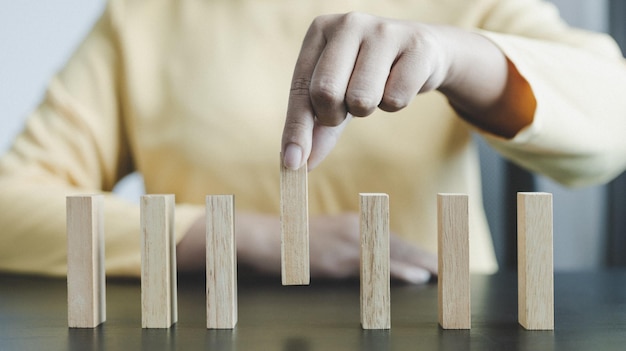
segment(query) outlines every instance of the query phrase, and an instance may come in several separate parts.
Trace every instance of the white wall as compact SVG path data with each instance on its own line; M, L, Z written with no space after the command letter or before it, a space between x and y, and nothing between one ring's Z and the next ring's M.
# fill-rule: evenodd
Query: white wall
M41 99L48 80L63 64L74 49L88 31L102 10L104 4L104 0L58 0L52 1L30 0L20 0L18 1L1 1L0 7L0 152L4 152L15 135L21 129L25 118Z
M571 25L596 31L604 32L608 32L609 15L608 10L609 0L549 0L558 7L562 17Z

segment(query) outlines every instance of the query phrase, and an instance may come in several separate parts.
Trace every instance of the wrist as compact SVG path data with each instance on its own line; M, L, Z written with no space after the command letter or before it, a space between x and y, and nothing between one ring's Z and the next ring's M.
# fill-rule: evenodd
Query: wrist
M482 35L456 28L442 27L440 33L449 59L445 77L439 89L448 99L451 105L459 114L463 118L477 127L487 132L507 138L512 138L523 128L532 123L536 102L533 94L528 83L517 71L515 67L495 43Z

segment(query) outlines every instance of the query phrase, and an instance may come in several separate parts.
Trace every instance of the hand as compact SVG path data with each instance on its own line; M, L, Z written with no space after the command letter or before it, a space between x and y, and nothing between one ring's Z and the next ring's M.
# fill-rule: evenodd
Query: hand
M503 54L492 42L480 35L455 28L381 18L359 13L321 16L313 21L304 39L294 71L282 141L282 148L285 166L295 170L308 161L309 169L313 169L332 149L351 116L364 117L373 113L377 107L385 111L394 112L406 107L417 94L438 89L447 96L451 104L467 119L484 129L503 136L512 136L532 120L532 113L527 100L533 96L527 88L522 100L526 115L520 117L516 101L520 99L519 91L509 94L507 82L526 82L518 75L511 79L510 74L518 72L508 62Z
M314 217L310 222L310 245L311 275L319 277L340 278L358 277L360 272L360 250L359 215L351 213ZM390 237L390 273L391 277L405 282L417 284L429 282L430 276L437 273L437 257L405 241L391 232Z
M358 277L360 256L359 219L356 214L344 214L332 216L321 216L310 219L310 266L312 278L339 278ZM278 217L248 213L239 213L236 218L236 234L238 250L238 262L248 265L265 274L279 275L281 267L280 260L281 253L280 244L280 222ZM393 278L412 283L425 283L437 270L437 257L406 242L392 234L390 238L390 273ZM205 261L204 241L205 237L204 218L199 218L177 247L178 268L183 271L204 269Z
M252 213L241 213L237 212L235 218L235 234L237 245L237 256L238 264L248 265L260 272L268 274L280 274L281 265L280 232L280 222L277 217ZM204 270L206 266L206 220L204 216L200 216L192 225L176 248L177 252L177 268L181 271L197 271Z

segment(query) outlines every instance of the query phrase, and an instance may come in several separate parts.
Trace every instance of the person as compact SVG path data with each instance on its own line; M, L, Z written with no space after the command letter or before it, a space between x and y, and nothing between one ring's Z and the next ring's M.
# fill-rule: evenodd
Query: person
M278 156L281 150L287 167L295 169L309 163L309 185L311 276L340 278L358 275L358 192L386 192L391 197L391 276L406 282L423 283L436 273L436 192L459 192L469 194L471 267L474 272L494 272L497 268L482 204L477 153L471 135L479 132L496 150L513 161L571 186L603 183L623 171L626 160L626 102L619 94L626 90L626 68L618 47L608 36L567 27L553 6L540 0L360 1L221 1L134 1L110 0L103 15L68 63L50 82L47 94L0 163L0 270L14 272L57 275L66 274L65 197L72 194L105 193L106 268L109 275L138 276L140 271L139 208L110 192L118 181L135 170L143 175L146 193L175 193L178 270L201 270L204 266L203 196L220 193L235 193L238 263L272 276L280 272Z

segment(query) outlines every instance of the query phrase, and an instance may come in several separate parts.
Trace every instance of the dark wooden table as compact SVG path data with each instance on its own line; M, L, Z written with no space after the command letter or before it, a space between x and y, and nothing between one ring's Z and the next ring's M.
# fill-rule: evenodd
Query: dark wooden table
M140 286L137 280L107 280L107 322L95 329L68 329L67 324L66 280L0 274L0 350L268 350L445 350L626 350L626 271L556 274L555 279L555 331L526 331L517 324L517 309L516 274L504 273L492 276L472 276L472 329L467 331L441 330L437 323L437 284L424 286L392 285L392 329L387 331L363 331L359 323L359 281L342 282L314 281L307 287L282 287L278 279L267 281L241 277L239 283L239 323L234 330L206 330L204 276L185 276L179 278L179 321L172 329L141 329Z

